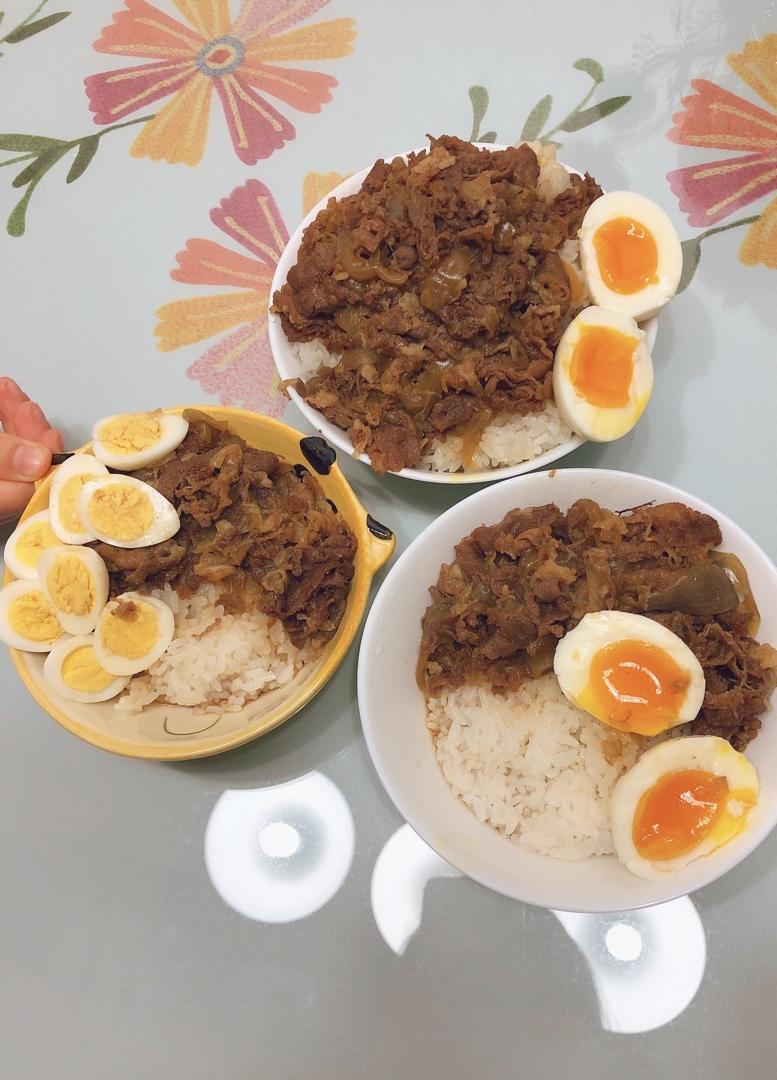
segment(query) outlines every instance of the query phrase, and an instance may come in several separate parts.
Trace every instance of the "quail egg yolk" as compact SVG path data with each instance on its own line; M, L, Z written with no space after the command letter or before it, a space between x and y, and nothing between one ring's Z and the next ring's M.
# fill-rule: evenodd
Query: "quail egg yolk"
M158 614L150 604L138 604L132 601L118 603L110 613L103 616L104 620L102 632L103 643L107 651L117 656L135 660L145 656L156 642L158 635Z
M631 295L658 281L658 251L654 235L643 225L631 217L618 217L605 222L597 229L593 237L593 243L601 276L607 287L614 292L624 295Z
M54 641L62 635L62 629L51 606L41 592L30 591L21 595L10 604L8 611L8 621L12 630L17 634L32 641L41 642Z
M26 566L35 567L43 551L48 548L61 544L46 521L40 521L24 531L15 547L15 554L17 559Z
M94 493L89 501L88 512L89 520L97 532L120 541L134 541L146 534L154 521L154 513L151 501L144 492L133 486L118 482L102 487Z
M634 352L639 343L636 339L606 326L593 324L581 327L579 341L574 350L569 371L569 377L577 393L591 405L606 408L619 408L629 404L629 392L633 376L634 364Z
M113 682L115 677L104 670L97 660L91 645L85 645L75 649L66 656L60 669L63 682L73 690L90 693L100 692Z
M647 860L669 860L688 854L723 824L726 841L743 826L745 819L744 813L738 818L731 818L727 811L729 790L726 778L701 769L688 769L668 773L641 796L633 821L632 838L638 853ZM733 827L726 827L724 816Z
M84 615L90 612L94 604L94 591L91 576L82 561L74 556L65 556L58 559L47 577L46 584L49 595L56 609L67 614Z
M114 418L100 426L96 436L108 452L118 455L134 453L153 447L159 440L163 431L160 422L153 414L129 414Z
M599 719L615 728L644 735L657 735L675 722L690 684L690 676L665 650L646 642L623 639L604 646L592 658L589 669L589 682L579 703Z
M62 485L57 504L59 517L65 529L72 533L80 533L84 527L77 508L78 501L81 490L86 483L94 479L93 474L85 473L72 476Z

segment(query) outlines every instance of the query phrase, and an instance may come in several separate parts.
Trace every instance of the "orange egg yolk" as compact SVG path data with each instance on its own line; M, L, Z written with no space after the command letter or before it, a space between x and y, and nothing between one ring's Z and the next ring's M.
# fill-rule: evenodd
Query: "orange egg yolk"
M589 669L589 683L581 704L602 722L620 730L650 736L658 734L675 724L690 682L690 675L666 652L657 646L637 640L622 640L605 646L593 656Z
M669 773L664 776L640 798L633 822L632 837L638 853L647 860L670 860L690 853L707 837L724 811L728 795L728 784L725 778L703 770L688 769Z
M606 222L597 229L592 239L602 279L609 289L620 294L631 295L657 282L658 250L653 234L639 222L629 217L619 217Z
M632 381L634 364L634 352L639 342L635 338L605 326L597 325L584 325L580 331L580 339L574 351L569 370L569 377L577 393L591 405L603 408L616 408L626 406L629 402L629 389Z

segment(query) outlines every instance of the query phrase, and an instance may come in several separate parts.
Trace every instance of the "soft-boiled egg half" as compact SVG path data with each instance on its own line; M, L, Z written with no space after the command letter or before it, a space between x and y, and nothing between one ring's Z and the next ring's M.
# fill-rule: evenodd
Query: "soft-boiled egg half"
M182 415L170 414L157 410L151 412L116 415L99 420L94 426L92 448L96 457L108 467L122 471L130 471L157 463L177 448L186 436L189 425Z
M38 561L45 550L61 545L59 540L52 530L49 510L44 510L30 516L13 531L6 543L3 556L6 568L18 579L36 580L37 576L37 567Z
M590 440L603 442L619 438L635 425L648 403L653 388L653 366L643 333L631 317L591 305L578 314L563 333L556 350L553 371L554 396L561 416L577 433Z
M83 636L94 630L99 614L107 602L109 591L109 577L106 565L97 552L90 548L79 546L60 546L43 552L38 564L39 581L63 628L70 634Z
M0 592L0 640L10 647L31 652L48 652L65 633L54 610L39 583L21 579L6 585Z
M125 548L145 547L167 540L180 529L180 520L174 506L151 486L133 477L112 475L106 478L88 482L79 495L78 510L85 527L98 539L110 545Z
M678 871L697 858L704 856L725 844L744 829L749 811L757 802L759 791L758 777L754 766L726 740L715 736L691 736L667 740L644 753L635 765L618 780L613 790L610 808L614 846L618 856L628 869L641 877L656 878Z
M702 705L705 691L704 673L697 657L680 638L667 628L645 616L617 611L587 613L574 629L568 632L557 645L554 657L554 668L561 690L569 700L602 722L621 731L653 736L694 719Z
M43 678L53 690L65 698L78 702L87 703L106 701L117 695L127 686L130 676L117 677L106 671L98 661L94 649L93 634L69 638L55 645L45 660L43 667Z
M174 618L172 610L159 599L134 592L128 592L109 602L100 614L94 636L94 651L98 662L109 673L119 676L133 675L149 668L166 650L172 641L174 633Z
M581 263L587 288L594 303L641 321L659 312L676 293L682 272L682 250L678 235L669 217L661 207L644 196L632 192L615 191L606 193L593 202L586 213L579 231Z
M79 453L68 459L57 468L52 478L49 497L49 509L51 516L51 527L56 536L64 543L82 545L96 538L84 526L78 511L78 501L82 488L86 483L109 475L107 467L91 455Z

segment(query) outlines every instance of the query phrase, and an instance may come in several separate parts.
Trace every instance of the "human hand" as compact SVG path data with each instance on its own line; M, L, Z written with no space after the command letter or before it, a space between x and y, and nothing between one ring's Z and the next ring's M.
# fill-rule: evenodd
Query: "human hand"
M52 454L63 451L62 434L52 428L40 407L28 397L10 377L0 377L0 420L3 429L0 433L0 523L10 520L21 512L33 494L35 481L44 476L50 467Z

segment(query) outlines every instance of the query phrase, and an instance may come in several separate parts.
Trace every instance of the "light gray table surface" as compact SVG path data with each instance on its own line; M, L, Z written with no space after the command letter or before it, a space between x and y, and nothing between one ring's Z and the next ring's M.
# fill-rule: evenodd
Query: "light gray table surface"
M5 1080L270 1080L425 1077L616 1078L774 1076L777 1052L773 1005L777 994L777 836L772 836L736 870L691 898L628 916L570 916L521 906L455 874L403 823L379 784L365 748L355 703L356 646L334 679L300 715L252 745L210 760L169 766L114 757L74 739L38 708L0 652L0 1076ZM761 152L777 155L777 47L775 5L765 0L659 2L437 3L337 1L305 7L305 22L354 17L357 33L350 56L301 59L302 68L329 72L339 83L318 116L283 108L298 136L256 164L239 161L215 103L203 161L194 168L130 155L138 125L109 134L79 182L66 185L64 165L46 174L31 199L24 236L1 235L0 366L48 409L72 446L83 440L94 417L125 410L217 398L246 404L251 390L193 380L186 372L222 334L216 324L200 341L159 353L153 335L155 309L167 302L224 291L170 280L175 254L193 237L225 240L208 220L211 207L254 176L268 186L289 229L300 219L302 179L309 173L352 172L380 155L421 144L426 131L471 135L470 85L486 87L490 101L483 126L515 142L534 103L552 93L551 127L581 98L591 81L575 60L595 57L604 73L591 102L629 95L629 103L580 130L557 134L565 161L591 171L605 187L638 189L666 206L685 241L704 232L669 188L667 172L732 156L708 137L691 148L665 138L694 78L708 80L774 117ZM583 447L560 463L626 469L675 483L720 508L777 557L774 410L777 399L777 240L761 242L758 266L738 257L749 226L734 223L767 212L777 181L719 223L734 226L704 239L697 275L660 319L653 400L635 432L615 444ZM97 130L81 84L86 75L152 61L133 55L106 56L91 48L120 0L94 0L38 34L0 46L0 131L75 140ZM399 549L467 490L377 478L359 463L343 467L367 507L396 530ZM725 58L758 38L768 78L760 96ZM288 858L264 854L257 838L265 824L281 821L296 827L300 847ZM0 219L18 202L10 168L0 174ZM0 36L30 13L30 3L9 3ZM285 419L305 430L305 421L289 406ZM185 22L183 12L160 0L159 8Z

